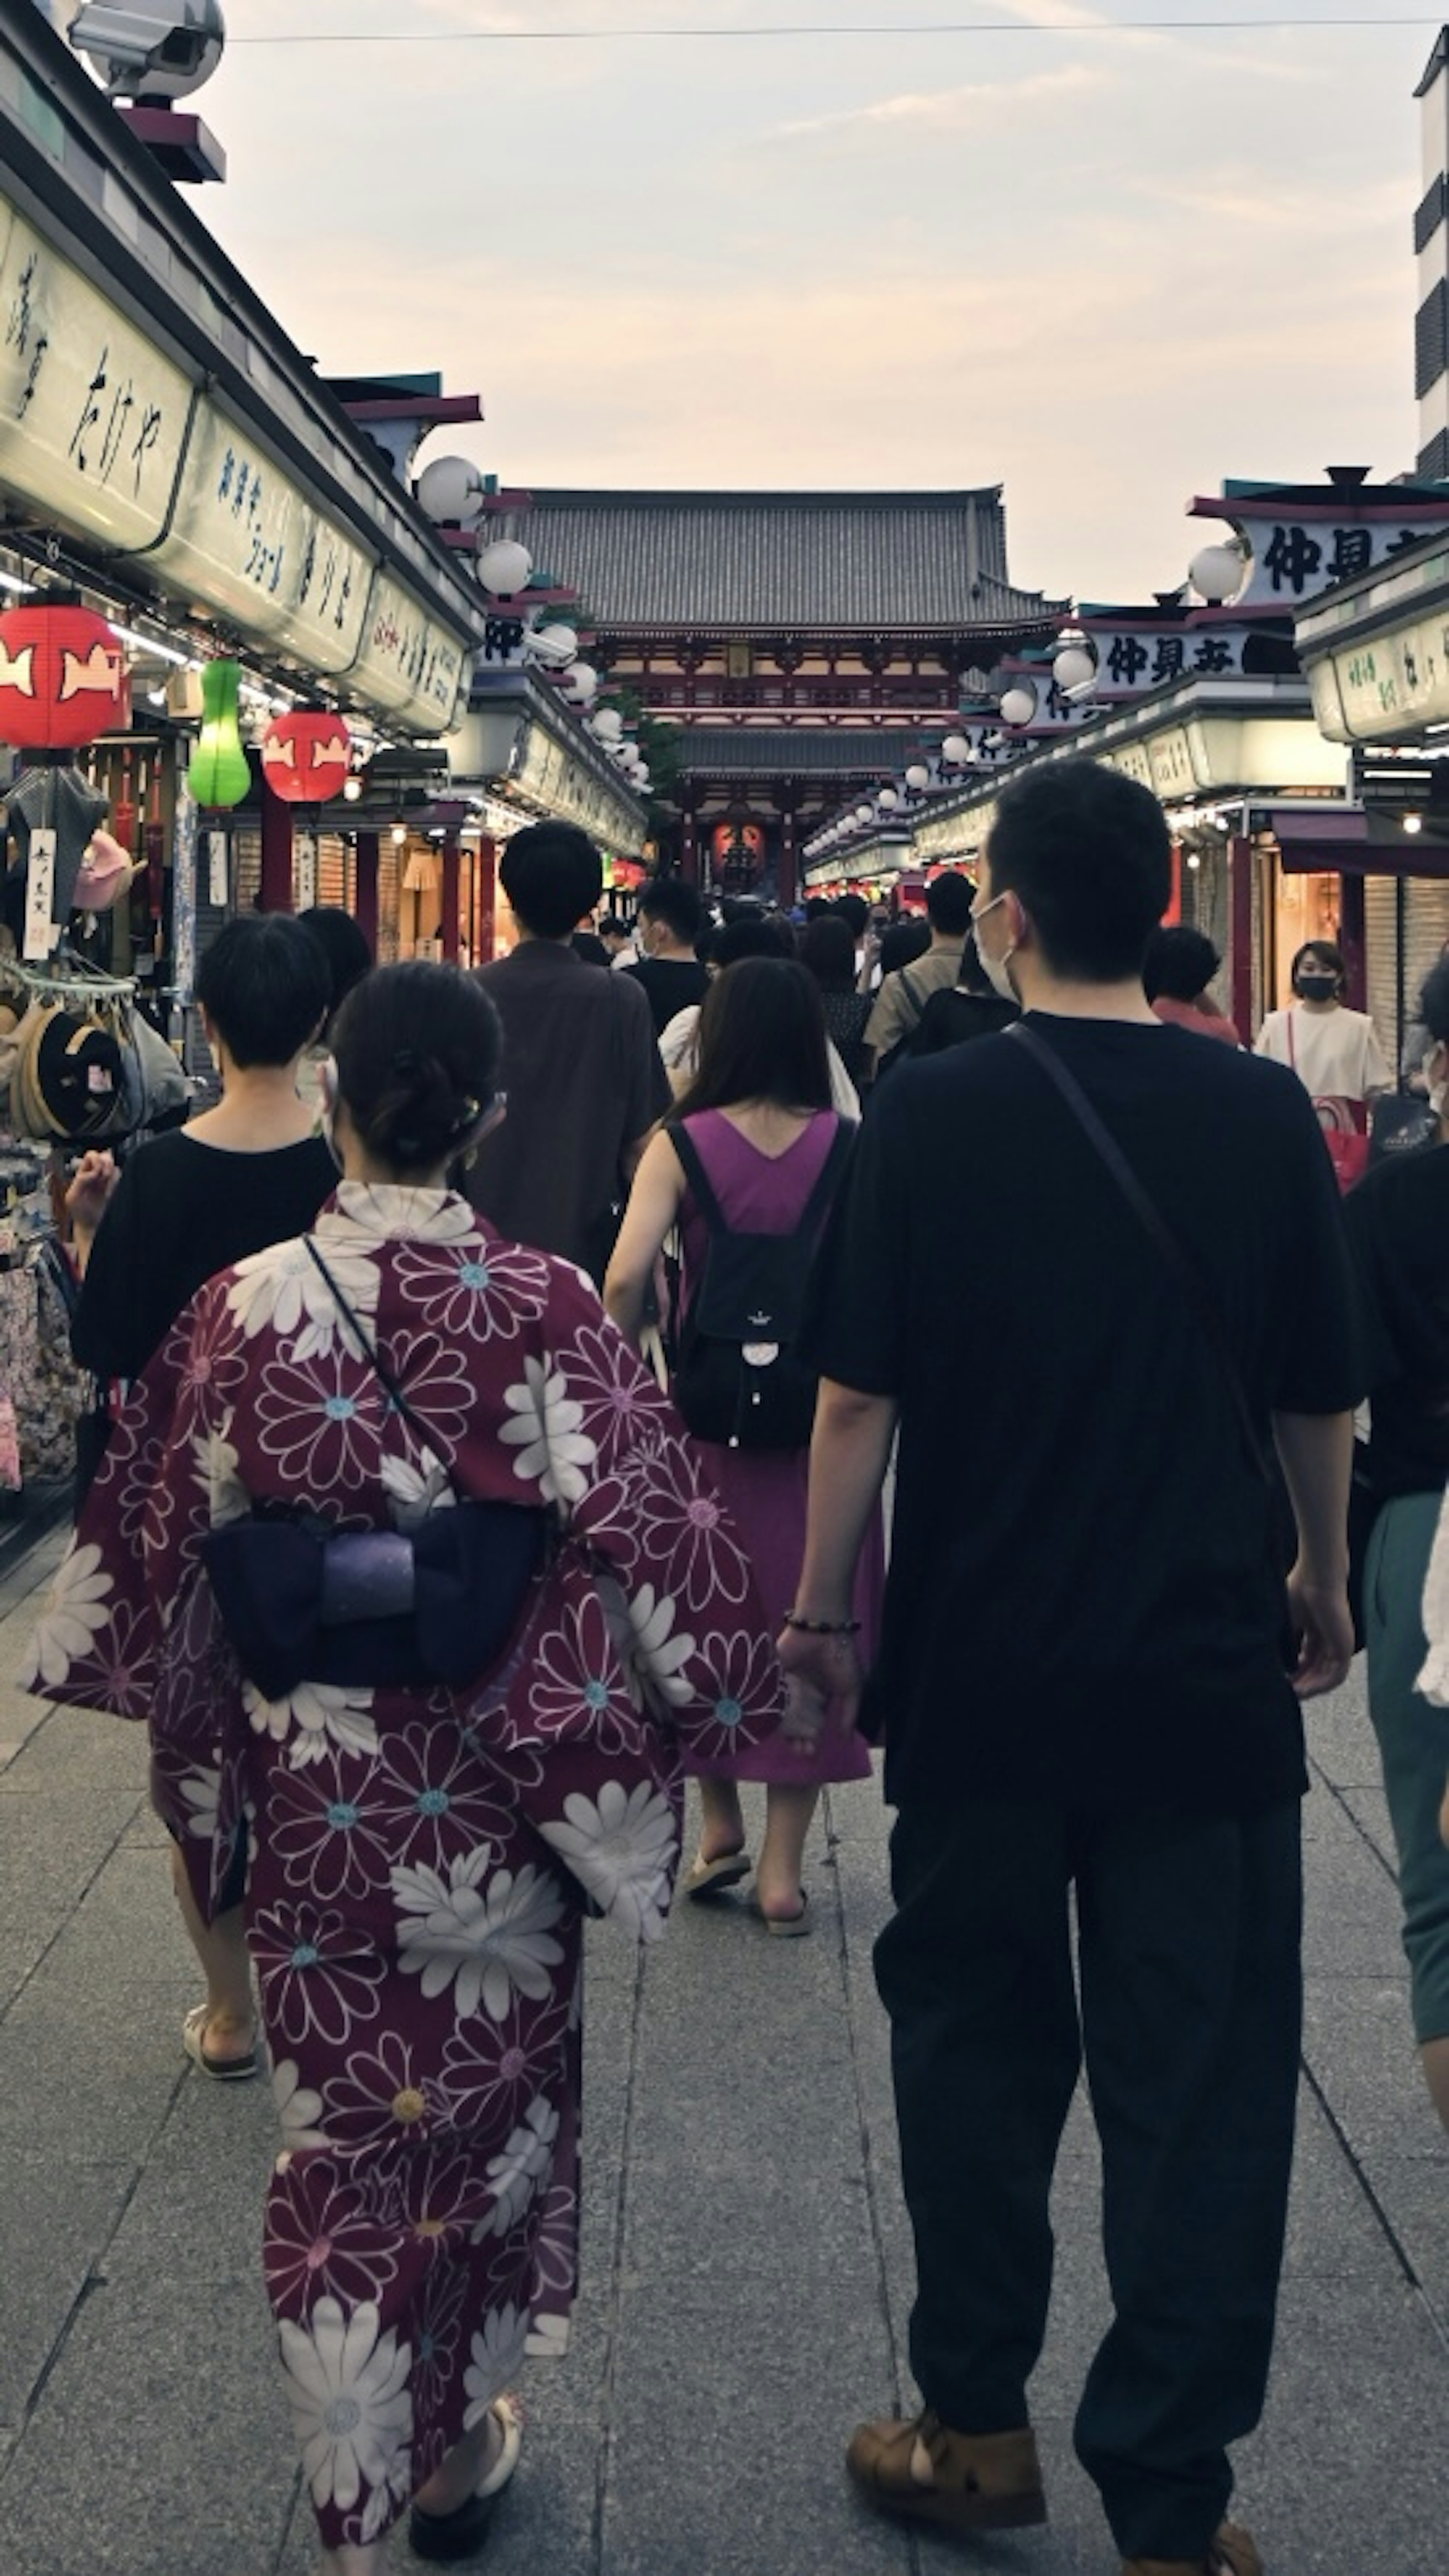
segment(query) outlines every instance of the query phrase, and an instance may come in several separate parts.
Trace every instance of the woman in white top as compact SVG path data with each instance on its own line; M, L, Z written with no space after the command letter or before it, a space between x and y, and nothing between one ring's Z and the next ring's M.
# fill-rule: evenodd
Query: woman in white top
M1292 979L1295 1001L1288 1010L1269 1013L1259 1033L1255 1051L1295 1070L1313 1100L1341 1191L1350 1190L1362 1176L1368 1162L1368 1103L1393 1087L1393 1077L1368 1016L1343 1005L1346 970L1341 949L1329 940L1306 942L1293 959Z
M1255 1051L1295 1070L1314 1099L1346 1100L1363 1106L1393 1086L1393 1076L1368 1016L1345 1006L1346 966L1341 950L1332 941L1316 940L1300 948L1292 963L1292 982L1295 1000L1290 1009L1270 1012L1261 1026Z

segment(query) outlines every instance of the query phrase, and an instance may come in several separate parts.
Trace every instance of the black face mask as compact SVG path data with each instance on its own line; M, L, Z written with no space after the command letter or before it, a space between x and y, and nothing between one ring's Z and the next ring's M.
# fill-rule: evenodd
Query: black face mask
M1336 998L1338 991L1338 977L1330 971L1319 972L1303 971L1295 978L1295 990L1299 997L1310 1002L1326 1002Z

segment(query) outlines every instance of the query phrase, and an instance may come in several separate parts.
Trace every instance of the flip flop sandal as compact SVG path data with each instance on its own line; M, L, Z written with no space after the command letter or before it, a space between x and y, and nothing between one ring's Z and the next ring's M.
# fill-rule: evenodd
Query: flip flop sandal
M752 1865L747 1852L740 1851L720 1856L712 1861L696 1860L682 1881L683 1892L692 1900L706 1900L736 1885L750 1873Z
M193 2008L185 2017L182 2027L183 2048L187 2057L209 2079L220 2082L237 2082L255 2078L258 2072L258 2057L255 2046L242 2056L224 2058L211 2054L204 2045L205 2033L209 2018L209 2007L204 2003Z
M787 1917L770 1916L765 1913L755 1890L745 1900L746 1909L771 1937L782 1939L797 1939L812 1935L815 1928L808 1892L802 1890L801 1910L798 1914Z
M474 2495L448 2515L435 2515L414 2504L409 2518L409 2542L415 2554L430 2563L457 2563L474 2556L480 2551L492 2520L496 2501L515 2473L519 2460L524 2418L517 2400L507 2394L494 2401L489 2411L501 2430L500 2455L475 2490Z

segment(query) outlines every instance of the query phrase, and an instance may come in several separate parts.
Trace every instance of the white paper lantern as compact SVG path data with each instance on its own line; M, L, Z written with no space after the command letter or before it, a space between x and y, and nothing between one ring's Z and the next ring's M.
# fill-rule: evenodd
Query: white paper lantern
M526 548L513 539L499 539L480 547L477 558L478 576L484 588L495 598L513 598L526 589L533 569L532 559Z
M962 734L957 732L946 736L941 748L941 757L951 765L964 765L971 757L969 740Z
M1200 597L1213 604L1223 604L1234 598L1243 583L1245 567L1242 549L1231 541L1207 545L1195 555L1189 567L1189 582Z
M1021 727L1031 722L1037 714L1037 697L1035 689L1023 683L1016 683L1005 692L999 703L999 712L1004 722L1010 727Z
M1074 640L1064 644L1054 657L1052 667L1054 680L1061 691L1068 694L1085 693L1095 686L1098 675L1098 665L1095 656L1083 641Z
M575 629L564 623L550 623L531 630L525 642L528 656L547 669L561 671L578 657L579 639Z
M924 792L930 785L930 772L924 764L916 763L909 766L905 772L905 784L914 793Z
M598 738L606 744L617 744L623 736L624 718L617 708L605 707L599 710L592 719L592 728Z
M468 459L451 456L436 459L422 470L413 495L422 509L434 523L471 525L477 520L485 497L485 481L479 468Z

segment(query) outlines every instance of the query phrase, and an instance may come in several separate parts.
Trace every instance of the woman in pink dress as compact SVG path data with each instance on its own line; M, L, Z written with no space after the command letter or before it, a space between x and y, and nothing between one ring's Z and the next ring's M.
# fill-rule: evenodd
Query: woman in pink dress
M31 1686L47 1696L150 1723L155 1803L177 1842L201 1919L212 1921L249 1843L246 1923L284 2137L266 2206L263 2265L327 2576L378 2576L385 2533L412 2501L412 2548L437 2562L472 2555L519 2442L508 2389L525 2356L565 2351L577 2270L581 1920L587 1902L646 1941L662 1931L679 1842L679 1758L772 1731L784 1694L745 1556L667 1402L572 1265L501 1239L446 1182L449 1169L499 1113L497 1016L476 985L450 968L410 962L371 975L347 1000L336 1031L335 1145L347 1175L310 1232L221 1272L181 1314L124 1409L34 1643Z
M789 1235L824 1218L818 1189L843 1124L831 1107L823 1010L816 985L798 964L761 958L744 960L718 976L702 1010L698 1074L644 1154L605 1285L605 1305L628 1338L638 1340L647 1282L670 1230L679 1225L683 1251L681 1309L686 1318L703 1279L709 1244L709 1226L675 1141L684 1130L728 1229L751 1235ZM683 1884L694 1897L712 1897L749 1874L738 1782L766 1784L766 1832L756 1866L752 1907L773 1934L786 1938L812 1928L801 1872L806 1837L823 1784L870 1776L869 1749L833 1712L814 1747L778 1740L733 1748L725 1761L691 1754L686 1766L699 1780L703 1822L699 1852ZM700 1442L706 1470L745 1539L768 1620L778 1629L792 1605L804 1545L809 1445L780 1450ZM874 1651L885 1569L880 1519L863 1553L855 1609L866 1663Z

